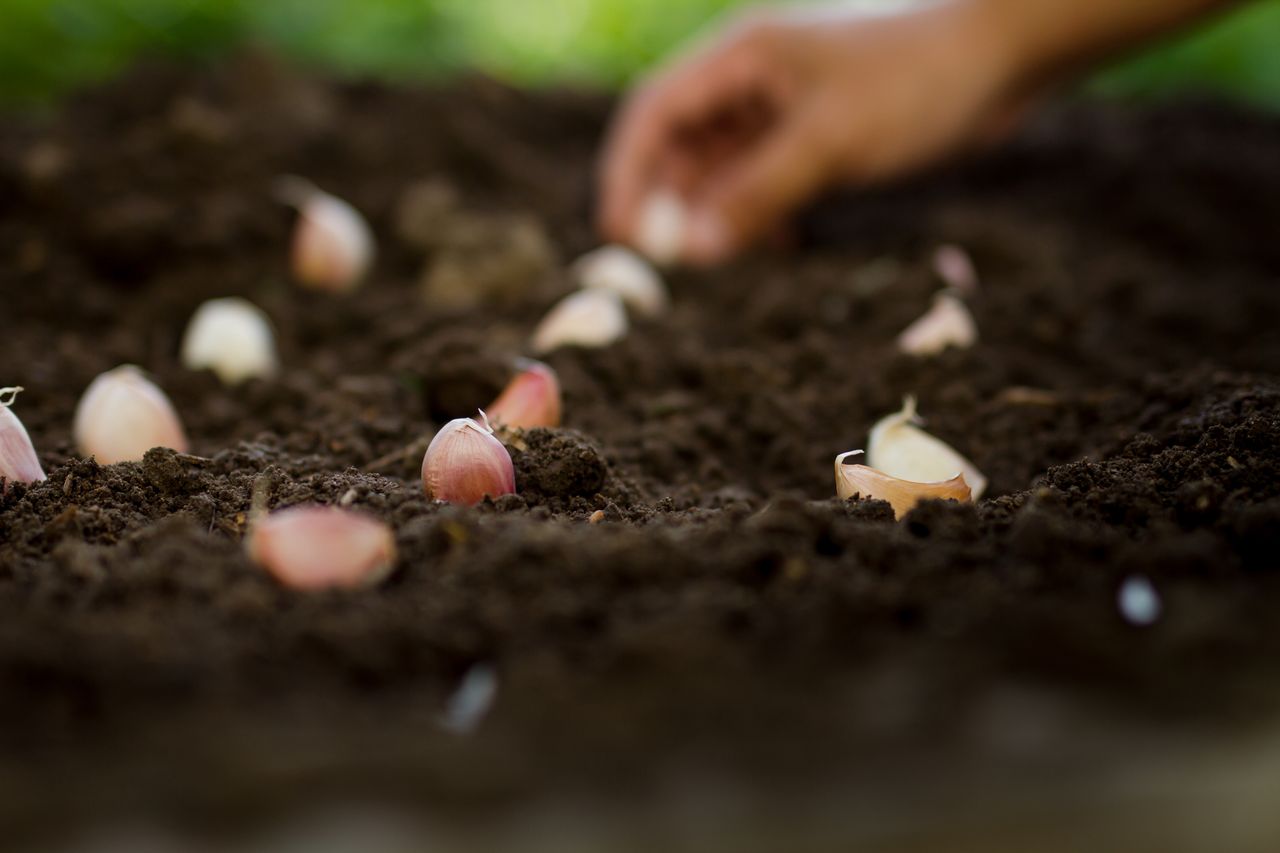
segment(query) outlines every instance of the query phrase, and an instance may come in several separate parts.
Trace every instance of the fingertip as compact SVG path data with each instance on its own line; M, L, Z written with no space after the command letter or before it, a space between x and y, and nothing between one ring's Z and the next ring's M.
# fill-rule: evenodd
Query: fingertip
M597 205L594 218L597 231L604 238L613 242L625 242L629 231L629 217L627 211L627 190L625 186L620 186L618 180L611 180L606 176L600 180L598 187Z
M736 251L737 241L729 225L720 213L711 209L703 209L692 212L682 255L685 262L702 266L717 264L729 259Z

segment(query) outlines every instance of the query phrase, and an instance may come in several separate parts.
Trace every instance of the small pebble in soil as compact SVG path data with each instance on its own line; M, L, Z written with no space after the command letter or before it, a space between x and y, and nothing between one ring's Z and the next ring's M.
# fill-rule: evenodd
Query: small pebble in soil
M492 666L480 662L467 670L457 688L447 701L445 708L438 721L441 728L454 734L465 735L475 731L492 706L498 690L498 677Z
M1159 594L1149 580L1143 576L1130 576L1124 580L1117 594L1117 604L1123 618L1131 624L1138 626L1148 626L1158 620L1162 611L1162 602Z
M544 229L536 219L519 215L492 219L473 218L461 219L451 234L459 240L436 252L421 277L421 289L424 300L431 308L448 311L475 310L490 306L513 306L542 293L544 285L552 278L555 267L554 251Z

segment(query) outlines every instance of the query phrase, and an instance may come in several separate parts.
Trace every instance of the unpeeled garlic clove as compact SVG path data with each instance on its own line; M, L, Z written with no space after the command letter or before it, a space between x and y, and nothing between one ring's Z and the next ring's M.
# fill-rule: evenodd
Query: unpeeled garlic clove
M960 298L951 293L943 292L935 295L931 308L903 331L897 339L898 348L905 353L918 356L934 355L951 346L963 349L972 346L977 338L977 327L971 313Z
M562 405L560 385L555 371L544 363L523 358L517 363L520 371L508 384L498 397L485 411L490 421L497 426L524 429L536 427L556 427L560 425Z
M916 426L917 417L915 397L907 396L902 411L883 418L872 427L867 446L867 464L891 476L919 483L935 483L948 480L959 474L972 490L973 500L980 498L988 482L975 466L950 446Z
M951 244L944 244L935 250L932 260L933 270L945 284L964 295L971 295L977 291L979 283L978 275L970 255L961 247Z
M683 199L673 190L663 189L652 192L642 203L635 239L636 247L653 262L663 267L679 261L684 250L689 214Z
M234 385L251 378L264 378L275 374L279 366L272 329L266 314L247 300L231 297L209 300L199 306L188 325L182 344L181 357L183 365L190 370L212 369L224 384Z
M101 464L141 460L146 452L154 447L166 447L181 452L187 452L188 443L177 413L164 393L135 366L125 365L102 374L93 380L79 401L74 419L73 430L75 442L84 455L93 457Z
M373 233L364 217L349 203L320 189L300 178L286 177L277 182L277 193L282 200L296 208L299 215L293 235L291 261L293 275L298 282L313 289L336 293L348 292L359 284L373 261L375 245Z
M393 533L383 522L358 512L327 506L301 506L275 512L255 523L245 544L250 558L286 586L297 589L357 588L375 585L387 576L395 564L396 551Z
M657 271L639 255L622 246L610 245L593 250L576 261L573 266L574 277L582 287L611 291L619 296L629 308L641 316L651 318L661 315L670 306L666 287Z
M855 450L838 455L835 460L835 477L837 493L840 498L846 500L856 495L888 502L899 519L924 499L951 499L963 502L971 500L971 491L963 476L958 474L949 480L937 482L915 482L898 478L866 465L855 464L845 465L844 459L863 452Z
M614 292L598 289L584 289L566 296L547 313L533 333L530 344L535 353L544 354L562 346L570 345L589 348L605 347L624 337L629 329L627 314L620 298Z
M30 438L20 419L10 409L17 395L24 389L20 386L0 388L0 477L7 483L14 482L27 484L45 480L46 476L41 466Z
M455 419L444 426L431 441L423 460L422 476L425 493L434 500L471 505L479 503L487 496L494 498L516 492L513 463L508 451L494 435L485 413L480 411L480 421L468 418Z

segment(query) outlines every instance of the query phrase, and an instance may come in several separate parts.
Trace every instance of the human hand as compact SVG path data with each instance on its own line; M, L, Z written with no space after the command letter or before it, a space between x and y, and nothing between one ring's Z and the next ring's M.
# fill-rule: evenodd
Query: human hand
M1025 99L1011 87L1014 76L1009 54L973 4L943 1L905 11L869 13L852 10L848 3L750 13L642 84L624 105L607 143L600 178L602 232L615 241L641 245L645 203L659 190L674 190L684 203L687 217L678 259L693 264L714 264L737 253L831 184L868 185L923 167L953 152L992 139L1011 126Z

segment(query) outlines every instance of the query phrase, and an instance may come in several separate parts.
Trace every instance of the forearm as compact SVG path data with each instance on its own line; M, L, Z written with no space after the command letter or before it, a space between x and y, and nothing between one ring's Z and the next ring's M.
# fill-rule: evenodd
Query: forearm
M992 48L1003 52L1010 67L1010 77L1029 90L1067 78L1095 63L1164 34L1192 24L1216 12L1241 4L1244 0L956 0L965 7L975 27L987 30L987 38L995 42Z

